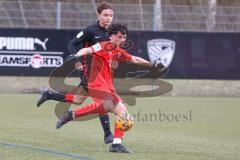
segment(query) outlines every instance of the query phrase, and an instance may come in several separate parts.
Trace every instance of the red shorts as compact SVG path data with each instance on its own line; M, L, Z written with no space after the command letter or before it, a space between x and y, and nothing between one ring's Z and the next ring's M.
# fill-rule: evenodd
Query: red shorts
M118 95L114 89L110 89L104 86L99 86L101 85L95 86L97 85L93 86L94 85L88 87L90 88L88 88L89 96L91 96L94 100L94 101L111 100L115 103L122 102L123 102L123 101L119 95Z

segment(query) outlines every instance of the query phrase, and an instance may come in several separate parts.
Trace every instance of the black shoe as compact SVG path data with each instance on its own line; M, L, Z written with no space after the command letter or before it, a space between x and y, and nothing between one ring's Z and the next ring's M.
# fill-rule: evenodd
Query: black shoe
M72 111L65 111L64 113L57 123L56 128L59 129L60 128L65 124L70 121L73 120L72 113Z
M112 134L112 133L109 134L104 136L104 143L107 144L112 143L114 138Z
M109 149L110 152L125 153L133 153L133 152L124 147L122 144L112 144Z
M50 93L49 92L51 91L47 90L43 92L40 98L37 103L37 107L39 107L41 104L50 99Z

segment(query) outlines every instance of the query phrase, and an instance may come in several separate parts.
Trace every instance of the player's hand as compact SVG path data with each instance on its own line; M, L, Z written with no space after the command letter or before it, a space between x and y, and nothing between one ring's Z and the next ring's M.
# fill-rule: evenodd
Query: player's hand
M80 57L80 55L76 54L73 55L78 58Z
M75 63L75 69L79 71L83 70L83 66L81 62L80 63L79 61Z
M165 67L162 63L155 63L154 65L154 69L159 72L164 72L169 68Z
M77 61L78 59L79 58L75 55L70 55L66 57L65 62L73 61Z
M155 63L153 68L156 73L157 71L157 75L160 77L158 78L162 77L167 74L169 69L167 69L169 68L165 66L161 63Z

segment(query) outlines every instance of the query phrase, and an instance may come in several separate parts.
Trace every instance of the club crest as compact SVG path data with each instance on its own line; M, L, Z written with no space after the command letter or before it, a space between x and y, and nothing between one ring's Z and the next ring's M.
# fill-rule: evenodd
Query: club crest
M175 50L175 42L171 40L165 39L152 39L154 40L150 40L147 42L147 46L149 58L152 63L160 63L160 61L163 65L168 67L171 63L174 56Z

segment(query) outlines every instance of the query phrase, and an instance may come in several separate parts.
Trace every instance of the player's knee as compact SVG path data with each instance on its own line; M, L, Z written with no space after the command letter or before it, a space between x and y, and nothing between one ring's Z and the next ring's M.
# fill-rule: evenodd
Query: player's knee
M127 113L128 112L125 106L122 102L117 102L119 103L115 104L112 112L116 115L117 115L124 112L125 113Z
M74 103L78 105L81 105L83 103L84 99L80 96L74 96Z
M106 100L103 102L104 108L107 112L109 112L113 110L113 102L110 100Z

